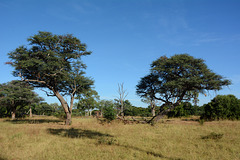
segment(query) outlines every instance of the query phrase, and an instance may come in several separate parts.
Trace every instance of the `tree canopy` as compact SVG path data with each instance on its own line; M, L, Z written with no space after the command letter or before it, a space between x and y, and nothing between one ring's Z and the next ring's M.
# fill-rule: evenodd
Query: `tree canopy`
M13 51L8 54L11 61L7 63L10 64L15 68L15 71L13 72L14 76L20 77L22 81L26 81L34 87L46 88L45 92L49 96L56 96L59 100L65 112L67 117L66 124L70 124L71 120L71 114L72 110L73 102L75 95L84 91L90 88L93 84L93 80L85 76L84 70L86 69L86 65L82 63L81 58L83 56L89 55L92 53L86 50L87 46L83 43L77 38L70 34L64 35L55 35L49 32L43 32L39 31L39 33L33 36L28 39L29 45L28 47L24 46L20 46ZM71 96L70 105L68 105L66 100L62 97L66 95Z
M202 59L195 58L187 54L178 54L169 58L165 56L163 56L152 62L151 67L151 74L142 78L137 86L137 93L141 96L151 96L155 99L162 101L168 108L159 114L156 119L157 120L184 101L189 101L192 99L196 98L197 93L202 93L206 91L213 90L220 90L223 86L230 85L231 81L226 79L210 70L207 66ZM152 81L150 78L151 76L155 78ZM145 80L151 80L150 82Z

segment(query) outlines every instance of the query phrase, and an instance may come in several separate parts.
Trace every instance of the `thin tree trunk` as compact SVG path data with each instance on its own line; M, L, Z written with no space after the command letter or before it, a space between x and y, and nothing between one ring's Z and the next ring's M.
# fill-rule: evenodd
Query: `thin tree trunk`
M124 115L124 103L122 99L121 102L120 114L123 118Z
M32 113L32 109L30 105L29 113L29 117L32 118L33 117Z
M11 111L12 119L13 120L14 120L16 116L16 109L15 108Z

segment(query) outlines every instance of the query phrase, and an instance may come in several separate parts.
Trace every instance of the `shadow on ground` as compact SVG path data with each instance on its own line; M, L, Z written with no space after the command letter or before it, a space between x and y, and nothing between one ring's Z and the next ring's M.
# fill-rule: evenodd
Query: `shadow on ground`
M106 134L99 132L90 130L76 129L72 128L68 129L55 129L50 128L49 127L48 132L53 135L63 136L61 137L76 138L85 138L96 139L100 137L113 137L112 135Z
M1 157L1 154L0 156L0 160L8 160L5 158Z
M136 150L138 151L148 153L146 154L151 155L155 157L162 158L169 160L184 160L180 158L168 157L167 157L159 153L156 153L151 151L147 151L137 147L132 146L122 145L123 146L119 145L122 147L126 147L124 148Z
M6 122L10 122L14 124L35 124L50 123L57 123L64 122L63 120L53 119L17 119L15 120L5 120Z
M199 119L192 119L194 118L189 119L185 118L187 119L181 119L181 121L188 121L199 122Z

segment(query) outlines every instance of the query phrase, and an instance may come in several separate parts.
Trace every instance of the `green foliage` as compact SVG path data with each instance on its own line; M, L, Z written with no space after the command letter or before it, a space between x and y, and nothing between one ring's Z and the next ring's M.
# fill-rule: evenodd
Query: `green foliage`
M174 108L174 109L169 112L168 113L168 117L187 117L192 115L196 115L196 116L200 115L202 111L201 110L202 108L197 106L193 106L190 102L184 102L182 103L178 106Z
M224 80L222 76L216 74L209 69L208 69L206 65L202 59L197 59L187 54L178 54L180 55L175 55L169 58L165 57L166 56L161 57L152 63L151 68L152 73L158 76L158 82L156 88L156 93L163 96L157 98L169 103L172 98L176 98L177 102L184 100L189 100L192 98L194 98L192 93L199 92L203 90L220 90L224 86L232 83L228 80Z
M85 111L83 111L79 109L74 109L73 108L72 113L73 118L75 115L75 117L80 116L84 116L85 115Z
M240 120L240 100L238 99L233 95L218 95L207 104L204 105L204 112L201 118L209 120L230 119L233 120L235 119Z
M38 87L47 89L49 90L45 91L48 96L57 96L63 107L66 114L72 110L73 105L73 101L76 95L86 92L87 90L91 88L94 82L91 78L85 77L85 73L86 65L81 62L81 57L92 53L86 50L87 46L78 39L70 34L64 35L54 35L49 32L43 32L39 31L39 33L33 36L28 39L29 46L21 46L17 48L12 52L8 54L11 61L7 63L10 64L15 68L13 75L17 77L21 77L22 80L26 81L34 87ZM63 96L67 95L71 97L70 104L69 106ZM70 119L66 120L66 124L69 123Z
M1 111L0 115L3 116L10 116L11 113L14 114L19 117L21 116L22 117L29 109L28 105L32 105L37 103L41 101L43 99L39 97L38 96L34 91L33 93L33 87L32 87L25 82L19 81L10 81L12 82L5 83L0 85L0 101Z
M155 99L155 95L157 91L157 87L159 82L158 78L159 78L157 75L151 74L149 75L148 75L142 78L141 79L137 86L136 87L136 91L137 95L138 95L142 98L143 102L145 100L149 100L151 104Z
M117 112L113 104L109 104L111 105L106 105L103 110L103 117L107 119L108 121L112 121L112 120L116 119Z
M84 69L87 67L79 61L80 57L83 55L88 55L92 53L86 51L86 45L81 43L79 39L70 35L54 35L49 32L41 32L41 30L38 34L33 36L28 39L30 47L29 48L22 46L9 53L9 57L13 62L11 63L13 67L15 67L14 76L20 76L24 79L29 81L33 86L38 87L45 87L49 88L54 87L53 89L61 92L66 92L70 87L68 83L72 80L74 68L75 69L79 68ZM78 75L84 74L82 71L78 70ZM78 77L79 79L82 77Z
M149 117L153 116L151 114L151 108L145 108L132 106L130 107L125 110L124 111L124 115L129 116L138 116L145 117Z
M64 110L56 103L49 104L45 102L41 102L43 103L37 104L36 105L32 107L32 110L33 114L42 115L46 115L48 116L57 114L55 113Z
M92 109L96 108L97 104L97 101L99 98L97 91L93 90L94 89L90 89L88 90L83 93L79 95L78 95L77 99L79 99L78 103L76 104L77 108L78 109L83 111L88 110L88 111Z
M197 102L198 93L203 93L209 90L220 90L224 86L232 84L230 81L225 79L221 76L211 71L204 62L204 60L195 58L187 54L179 54L169 57L163 56L159 58L151 64L151 73L147 76L143 77L137 86L137 94L143 97L149 96L157 100L164 102L164 105L167 106L167 112L170 111L181 104L183 102L194 100L194 102Z

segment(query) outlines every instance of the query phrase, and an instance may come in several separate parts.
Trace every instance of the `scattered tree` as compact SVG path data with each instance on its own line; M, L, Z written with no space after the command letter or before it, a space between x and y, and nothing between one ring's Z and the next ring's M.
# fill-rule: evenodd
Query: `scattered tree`
M20 77L22 81L26 81L34 87L49 89L45 91L48 96L56 96L60 102L63 108L66 115L66 125L69 125L71 122L71 116L73 104L74 99L76 94L79 94L88 89L93 85L93 81L89 78L84 76L86 67L87 66L81 62L81 57L92 53L86 50L86 44L81 43L81 41L75 37L69 34L65 35L54 35L49 32L41 32L41 30L38 34L33 36L28 39L29 43L29 47L21 46L8 54L12 61L7 63L12 65L15 69L12 75ZM67 95L71 97L70 102L69 106L67 102L63 97Z
M34 102L39 101L42 99L34 92L33 91L33 87L32 87L25 82L17 81L10 81L12 82L5 83L0 85L0 101L1 107L5 107L8 113L11 112L11 116L13 120L14 120L16 116L16 112L20 110L28 105L31 106Z
M88 111L87 114L89 117L91 114L90 110L91 110L95 108L96 108L97 104L97 100L99 100L99 98L98 94L95 90L91 89L90 89L85 92L79 95L78 95L77 99L79 99L79 100L77 104L77 108L81 110L85 110L83 111L87 110Z
M160 112L156 116L152 118L149 122L155 121L155 122L159 120L165 116L169 112L182 103L180 102L187 102L196 97L196 92L201 93L207 90L220 90L224 86L232 84L230 81L225 79L221 76L211 71L207 66L202 59L197 59L187 54L178 54L180 55L175 55L169 58L165 56L163 56L158 59L151 64L151 74L157 77L156 81L154 85L154 93L153 97L157 100L161 100L164 104L163 106L165 109ZM149 90L143 90L143 94L149 95Z

